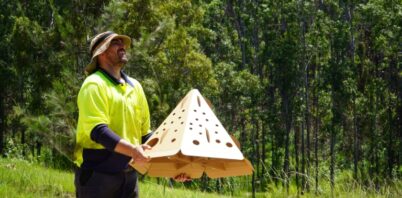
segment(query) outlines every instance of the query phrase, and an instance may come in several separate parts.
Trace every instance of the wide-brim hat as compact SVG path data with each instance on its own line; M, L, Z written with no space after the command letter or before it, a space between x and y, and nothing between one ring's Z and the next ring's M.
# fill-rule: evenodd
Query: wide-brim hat
M107 31L99 34L94 37L91 42L89 49L89 51L91 55L91 60L89 64L85 67L85 73L88 75L94 72L96 68L97 64L97 56L101 54L107 50L109 46L111 41L118 38L122 39L123 42L126 49L130 48L131 43L131 39L129 36L117 34L111 31Z

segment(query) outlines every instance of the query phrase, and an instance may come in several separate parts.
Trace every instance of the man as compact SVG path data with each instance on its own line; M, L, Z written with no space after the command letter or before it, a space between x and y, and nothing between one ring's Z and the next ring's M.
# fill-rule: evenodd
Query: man
M127 60L126 50L130 47L131 41L130 37L108 31L96 35L92 40L90 45L91 61L85 68L87 76L79 92L77 101L79 113L76 138L75 163L78 167L75 173L75 184L77 197L138 197L138 188L136 171L127 164L132 160L136 163L143 163L148 161L149 157L143 152L151 147L143 143L151 136L150 127L150 116L147 101L140 83L134 79L127 76L122 70ZM187 181L186 175L178 175L177 181Z

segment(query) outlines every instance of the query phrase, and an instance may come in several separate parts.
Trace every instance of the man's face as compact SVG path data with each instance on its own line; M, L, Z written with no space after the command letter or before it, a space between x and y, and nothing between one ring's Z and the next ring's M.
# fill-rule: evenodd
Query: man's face
M124 46L124 43L122 39L116 38L118 39L113 39L110 43L109 47L104 53L109 61L114 65L118 65L118 64L122 65L126 63L127 63L128 60Z

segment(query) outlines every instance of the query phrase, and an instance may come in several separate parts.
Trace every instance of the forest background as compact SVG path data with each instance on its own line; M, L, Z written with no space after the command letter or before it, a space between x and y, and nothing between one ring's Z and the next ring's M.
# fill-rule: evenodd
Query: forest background
M150 107L153 130L157 127L190 89L196 88L213 103L216 114L228 131L239 139L242 151L255 168L253 176L212 180L205 177L194 181L187 187L209 191L230 192L241 190L256 192L268 192L281 185L287 192L292 185L298 194L309 192L320 194L327 184L333 192L338 184L356 186L375 191L384 186L396 185L396 189L401 188L402 162L402 2L398 0L245 0L120 0L102 1L80 0L0 0L0 74L1 78L0 113L0 152L3 158L19 158L36 161L55 168L72 169L71 156L77 117L76 96L85 76L83 70L90 58L88 48L92 36L102 31L111 30L132 37L133 43L125 72L142 82Z

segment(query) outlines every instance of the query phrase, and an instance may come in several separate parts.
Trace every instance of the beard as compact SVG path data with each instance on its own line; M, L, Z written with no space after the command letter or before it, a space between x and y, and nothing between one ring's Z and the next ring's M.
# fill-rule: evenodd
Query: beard
M117 54L117 55L119 58L120 63L123 63L124 64L128 62L128 58L125 50L123 49L122 49L118 51Z
M123 65L128 62L128 58L125 50L123 49L121 49L116 52L112 52L107 54L108 59L110 60L113 65Z

